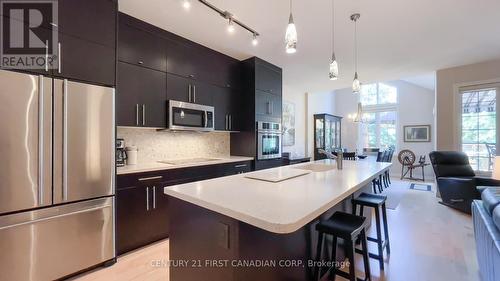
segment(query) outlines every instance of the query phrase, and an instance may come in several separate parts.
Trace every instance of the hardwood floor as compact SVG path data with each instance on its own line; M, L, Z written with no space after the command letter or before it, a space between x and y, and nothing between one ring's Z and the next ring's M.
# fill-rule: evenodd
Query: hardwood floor
M385 259L386 263L385 271L380 272L377 261L370 259L373 281L439 281L443 280L466 281L479 281L478 267L476 257L471 217L437 203L434 185L433 192L408 189L410 183L394 180L391 188L394 192L403 193L398 206L395 210L387 209L391 248L391 255ZM168 259L169 242L166 240L133 252L118 258L118 262L113 266L81 275L73 279L79 281L91 281L162 280L168 280L168 267L162 267L152 266L155 261L164 261ZM356 261L359 277L363 276L362 256L357 254ZM375 253L375 244L370 242L370 249ZM373 226L370 231L372 236L375 230ZM336 280L345 280L338 276Z

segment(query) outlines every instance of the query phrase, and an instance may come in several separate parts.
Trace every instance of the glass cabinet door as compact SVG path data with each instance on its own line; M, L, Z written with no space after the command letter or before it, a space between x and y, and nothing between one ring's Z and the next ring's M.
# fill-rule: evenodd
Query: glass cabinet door
M324 141L324 119L317 119L315 120L316 124L316 128L315 137L316 148L325 148Z

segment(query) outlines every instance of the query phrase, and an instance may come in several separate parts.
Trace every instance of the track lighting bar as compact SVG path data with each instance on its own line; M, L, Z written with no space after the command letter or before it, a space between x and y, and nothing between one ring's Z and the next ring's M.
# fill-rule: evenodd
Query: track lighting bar
M218 8L212 4L205 0L198 0L198 1L214 11L224 18L231 21L232 23L236 24L245 29L251 33L256 37L260 35L259 33L238 20L234 18L233 14L227 11L224 11Z

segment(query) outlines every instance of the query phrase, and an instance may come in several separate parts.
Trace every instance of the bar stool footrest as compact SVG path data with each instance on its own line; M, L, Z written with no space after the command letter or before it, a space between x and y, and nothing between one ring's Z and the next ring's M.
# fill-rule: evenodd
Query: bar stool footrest
M378 239L371 237L367 237L367 240L370 242L378 243L379 241ZM382 241L382 249L386 249L387 244L387 240L383 240L385 241Z

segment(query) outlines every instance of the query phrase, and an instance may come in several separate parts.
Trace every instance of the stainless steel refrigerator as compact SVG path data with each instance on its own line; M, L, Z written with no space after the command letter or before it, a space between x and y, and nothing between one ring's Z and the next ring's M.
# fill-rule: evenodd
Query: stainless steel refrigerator
M115 258L114 239L114 131L114 89L70 81L0 70L0 280L53 280Z

